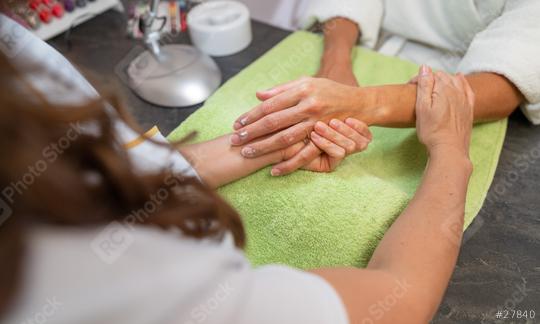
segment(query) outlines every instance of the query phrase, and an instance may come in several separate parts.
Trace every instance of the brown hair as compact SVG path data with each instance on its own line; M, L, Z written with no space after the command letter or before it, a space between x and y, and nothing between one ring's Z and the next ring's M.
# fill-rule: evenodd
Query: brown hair
M180 229L184 235L196 238L211 237L220 238L227 232L231 232L238 247L243 247L245 239L243 227L238 214L214 192L196 179L165 171L149 175L140 175L134 171L123 146L115 135L114 122L110 115L116 115L132 126L122 107L114 97L99 99L78 107L60 107L51 105L38 93L30 87L0 53L0 183L4 204L0 201L0 226L0 308L1 315L17 288L17 280L23 266L24 243L29 226L40 223L61 226L84 226L108 223L115 220L126 221L126 217L136 210L144 210L146 204L156 192L166 190L164 198L148 217L130 217L131 222L165 228L175 227Z

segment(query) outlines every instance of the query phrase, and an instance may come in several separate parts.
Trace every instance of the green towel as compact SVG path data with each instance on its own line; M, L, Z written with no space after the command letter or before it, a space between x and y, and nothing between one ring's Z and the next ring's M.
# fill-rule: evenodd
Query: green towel
M414 194L426 164L426 151L418 141L414 129L396 129L372 127L373 140L367 151L350 156L331 174L302 171L280 178L272 178L268 167L250 176L223 187L218 190L242 215L248 237L246 253L253 264L281 263L305 269L323 266L365 266L378 243L388 228L404 209ZM179 139L195 129L199 134L197 140L207 140L231 132L233 121L242 113L259 103L254 92L306 75L312 75L316 72L322 49L321 36L305 32L295 32L220 88L202 107L170 134L169 140ZM469 187L466 207L465 226L469 225L480 209L494 175L505 134L507 120L475 126L472 138L471 153L474 171ZM419 70L417 65L357 47L355 51L354 70L361 85L372 85L407 82Z

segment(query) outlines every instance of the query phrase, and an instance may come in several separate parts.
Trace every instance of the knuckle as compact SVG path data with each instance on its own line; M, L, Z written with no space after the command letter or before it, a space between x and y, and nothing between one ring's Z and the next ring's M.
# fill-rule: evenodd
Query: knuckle
M261 103L260 110L264 116L270 114L272 106L270 102L267 101L262 104Z
M320 111L322 105L319 98L311 97L307 99L307 104L305 110L305 112L309 114L310 115L312 115Z
M310 81L304 81L299 87L299 91L301 95L306 96L310 94L312 89L311 90L311 85Z
M263 127L267 130L273 131L274 130L278 127L278 121L276 118L272 117L267 117L263 119L262 122Z
M353 142L347 142L345 146L345 149L349 154L354 152L356 149L356 144Z
M292 143L294 139L294 135L289 133L285 133L287 134L280 135L278 138L278 144L285 146L288 146Z
M340 121L338 121L336 125L336 128L338 132L345 136L349 136L347 137L353 136L355 132L354 131L353 129L348 127L347 125Z
M302 165L307 164L309 161L310 163L309 155L306 151L302 151L299 155L298 160Z

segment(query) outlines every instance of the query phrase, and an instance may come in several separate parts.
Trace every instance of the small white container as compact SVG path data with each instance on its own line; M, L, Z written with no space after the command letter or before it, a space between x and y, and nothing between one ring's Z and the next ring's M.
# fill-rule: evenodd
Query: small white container
M210 1L197 6L190 11L187 18L188 27L191 39L194 45L203 52L209 55L216 56L224 56L234 54L243 50L251 43L252 39L251 24L249 10L244 4L236 1Z

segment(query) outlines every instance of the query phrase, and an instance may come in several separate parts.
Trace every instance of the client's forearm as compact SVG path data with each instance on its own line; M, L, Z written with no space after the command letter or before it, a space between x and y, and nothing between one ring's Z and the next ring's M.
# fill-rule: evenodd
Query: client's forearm
M351 65L351 52L357 41L359 33L359 29L356 23L345 18L338 17L330 20L325 23L323 28L324 36L324 48L321 60L321 69L330 69L334 65Z
M415 122L416 85L403 84L401 85L390 85L370 87L366 87L359 90L364 101L361 108L355 112L354 116L370 125L389 127L413 127ZM479 73L466 76L475 94L476 100L474 111L474 118L475 122L501 119L509 116L523 100L523 96L515 86L507 79L500 75L492 73Z
M276 152L252 159L245 159L240 153L241 147L230 145L229 140L230 135L225 135L210 141L184 146L180 150L186 159L190 162L204 182L212 188L216 188L225 184L235 181L271 164L280 162L282 158L280 150Z

